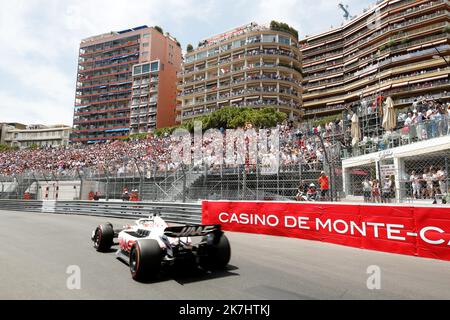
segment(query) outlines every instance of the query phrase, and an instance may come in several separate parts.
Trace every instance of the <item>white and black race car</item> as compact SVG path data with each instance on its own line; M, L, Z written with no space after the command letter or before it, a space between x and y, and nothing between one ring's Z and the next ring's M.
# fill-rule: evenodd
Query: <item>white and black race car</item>
M94 243L94 248L99 252L109 252L115 244L115 239L118 239L119 248L116 254L118 258L129 265L132 277L135 281L145 281L156 277L160 272L162 266L186 263L190 265L199 266L206 270L224 269L230 261L231 251L229 242L220 225L199 225L170 227L159 215L145 219L140 219L133 225L128 225L116 231L111 223L98 226L93 232L91 239ZM199 242L194 244L191 237L199 237Z

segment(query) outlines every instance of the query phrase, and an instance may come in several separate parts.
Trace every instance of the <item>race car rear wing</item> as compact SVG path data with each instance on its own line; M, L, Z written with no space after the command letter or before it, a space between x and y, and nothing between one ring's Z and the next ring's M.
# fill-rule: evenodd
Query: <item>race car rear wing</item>
M197 237L201 236L205 236L212 233L221 233L221 225L192 225L190 226L170 227L165 229L164 235L171 238Z

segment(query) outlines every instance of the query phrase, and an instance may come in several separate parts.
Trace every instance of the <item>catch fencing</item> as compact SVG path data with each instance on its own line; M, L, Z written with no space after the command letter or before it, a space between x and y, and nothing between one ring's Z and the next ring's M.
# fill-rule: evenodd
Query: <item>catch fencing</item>
M350 165L344 160L346 180L346 191L349 197L364 199L366 202L381 203L407 203L430 204L434 203L449 204L450 186L450 179L448 174L450 169L450 136L430 140L419 142L415 144L399 146L399 147L365 155L347 160Z
M176 167L170 163L145 162L136 158L124 158L122 162L96 167L73 170L46 171L40 172L26 172L19 175L0 177L0 199L33 200L53 200L66 201L93 200L97 197L105 201L124 200L147 202L173 202L190 203L205 200L225 199L230 200L268 200L291 201L295 200L300 185L314 184L319 188L318 178L323 170L330 178L331 191L330 201L343 198L340 158L340 145L335 141L325 141L320 135L303 139L303 144L308 147L308 151L303 153L299 151L298 141L293 139L287 142L283 141L280 146L283 151L279 158L280 165L273 168L267 168L267 164L260 157L254 164L210 166L205 164L199 165L183 165Z

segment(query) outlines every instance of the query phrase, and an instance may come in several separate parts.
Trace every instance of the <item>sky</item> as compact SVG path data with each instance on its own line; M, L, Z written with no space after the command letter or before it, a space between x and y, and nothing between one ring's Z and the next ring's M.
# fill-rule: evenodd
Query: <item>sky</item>
M341 25L344 20L338 6L339 1L348 5L352 15L358 15L373 4L376 0L236 0L232 1L220 0L129 0L0 0L0 92L0 122L18 122L26 124L63 124L72 125L79 45L81 40L88 37L113 31L118 31L143 25L153 26L158 25L178 39L184 50L189 42L196 46L200 40L251 22L266 23L275 20L288 23L299 31L301 37L325 31Z

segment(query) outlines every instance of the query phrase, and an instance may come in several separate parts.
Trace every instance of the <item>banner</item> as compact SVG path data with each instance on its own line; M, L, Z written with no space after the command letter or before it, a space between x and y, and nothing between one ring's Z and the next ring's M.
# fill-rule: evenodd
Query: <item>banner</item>
M261 202L236 202L204 201L202 215L203 224L221 224L224 231L271 235L325 242L363 249L430 258L450 261L450 208L438 207L422 207L367 205L325 204L319 203Z

